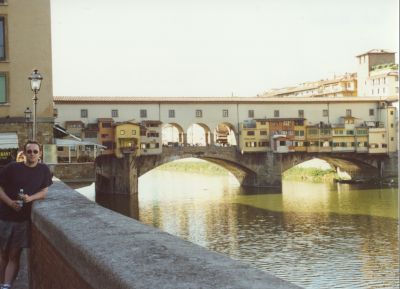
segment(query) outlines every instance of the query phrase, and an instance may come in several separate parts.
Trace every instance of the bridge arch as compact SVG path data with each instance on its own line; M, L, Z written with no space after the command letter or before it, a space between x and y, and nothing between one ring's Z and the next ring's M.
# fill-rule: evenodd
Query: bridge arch
M162 144L165 146L170 146L182 144L185 142L185 132L181 125L177 123L171 122L172 123L167 123L163 124L162 129Z
M309 154L287 154L283 155L281 165L282 173L295 166L310 160L315 159L320 159L325 161L336 171L344 171L350 175L352 179L367 179L379 175L380 165L380 161L376 162L376 158L368 158L367 156L354 154L321 154L323 153L315 154Z
M199 147L186 147L184 153L182 153L182 149L168 148L169 153L163 153L162 155L152 156L147 156L141 159L140 162L138 177L139 177L157 167L170 162L182 159L193 158L205 160L218 165L224 168L234 175L235 177L241 185L253 185L256 181L257 177L257 173L253 170L242 163L236 161L223 154L218 154L210 155L206 153L202 153L198 151Z
M224 146L235 146L239 143L238 142L237 134L235 130L235 126L228 122L220 122L214 129L214 131L215 145Z
M208 125L207 125L203 123L199 122L197 123L193 123L189 125L186 131L187 138L187 142L185 144L191 145L194 146L208 146L212 144L213 144L214 140L213 141L211 130Z

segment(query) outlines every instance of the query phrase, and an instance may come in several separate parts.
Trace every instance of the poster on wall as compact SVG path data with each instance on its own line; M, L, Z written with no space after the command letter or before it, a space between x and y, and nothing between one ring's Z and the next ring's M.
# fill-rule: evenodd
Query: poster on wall
M11 162L11 161L15 161L17 153L17 149L15 148L10 148L6 149L0 149L0 166L4 166Z

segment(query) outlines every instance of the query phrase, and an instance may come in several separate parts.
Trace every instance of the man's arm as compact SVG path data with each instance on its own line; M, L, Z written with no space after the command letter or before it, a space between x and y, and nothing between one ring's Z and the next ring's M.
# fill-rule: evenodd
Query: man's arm
M19 211L21 208L19 204L15 201L9 198L7 194L5 193L3 188L0 185L0 199L3 203L17 211Z
M38 192L30 196L26 194L25 194L23 198L22 198L26 203L41 199L45 199L47 195L48 189L48 187L44 188Z

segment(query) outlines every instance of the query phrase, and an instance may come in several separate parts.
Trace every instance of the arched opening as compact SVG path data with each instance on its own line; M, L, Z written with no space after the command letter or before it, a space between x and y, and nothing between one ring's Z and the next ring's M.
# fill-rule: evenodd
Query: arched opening
M237 144L237 140L235 131L233 125L229 123L220 123L214 130L215 145L218 146L236 146Z
M165 146L179 146L184 144L184 132L183 128L179 125L175 123L167 123L162 126L162 145Z
M210 130L207 125L199 123L195 123L197 124L192 124L187 130L187 145L192 146L207 146L211 144L212 144L212 142Z
M333 182L336 176L335 168L331 164L324 160L317 158L313 158L313 159L302 162L290 168L282 173L282 180L295 181L323 182Z

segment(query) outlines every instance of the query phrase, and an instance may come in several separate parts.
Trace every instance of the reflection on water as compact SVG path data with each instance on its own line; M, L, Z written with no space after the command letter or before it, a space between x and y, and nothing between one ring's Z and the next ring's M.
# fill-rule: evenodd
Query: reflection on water
M258 189L251 191L239 187L235 180L224 176L206 176L176 172L154 171L139 178L139 207L136 201L123 196L115 197L97 197L96 201L121 213L138 218L145 223L215 251L220 252L253 265L306 288L399 288L398 208L397 188L369 189L346 185L317 184L284 182L282 192Z

